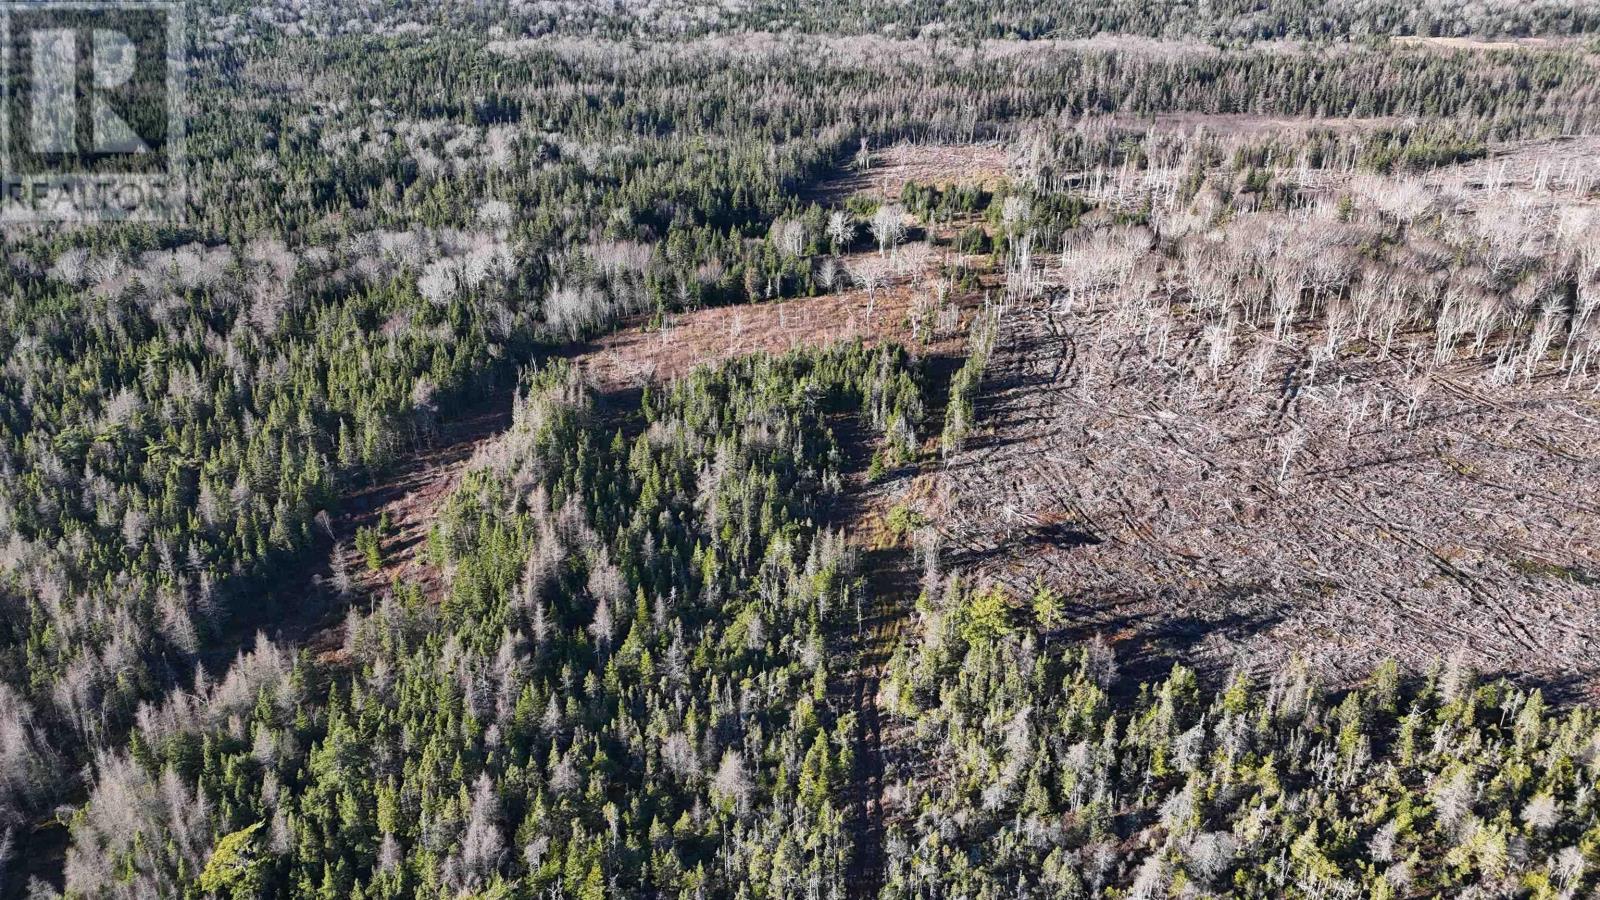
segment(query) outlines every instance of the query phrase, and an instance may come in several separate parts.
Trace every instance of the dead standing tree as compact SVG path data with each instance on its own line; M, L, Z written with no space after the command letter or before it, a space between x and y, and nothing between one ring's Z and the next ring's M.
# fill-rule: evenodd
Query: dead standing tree
M905 211L899 204L889 203L879 206L869 221L869 228L877 243L880 257L897 246L906 234Z

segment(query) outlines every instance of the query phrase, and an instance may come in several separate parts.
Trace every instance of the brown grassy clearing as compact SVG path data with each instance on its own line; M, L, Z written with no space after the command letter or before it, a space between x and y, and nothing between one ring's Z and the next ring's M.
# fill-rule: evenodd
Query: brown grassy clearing
M859 340L869 346L896 342L911 346L916 344L910 322L913 303L926 286L905 282L870 293L859 288L821 296L699 310L670 316L662 328L652 329L641 319L632 321L622 329L578 348L573 357L602 391L631 388L679 377L701 366L756 352L779 354L798 349L822 347L841 342ZM947 337L926 346L923 351L937 354L951 350L953 338Z
M1527 37L1492 39L1466 36L1462 37L1418 36L1392 36L1391 42L1402 46L1432 48L1447 50L1490 51L1519 50L1558 50L1581 45L1581 40L1568 37Z
M912 182L935 185L974 184L993 189L1006 179L1009 166L1009 149L1003 144L952 145L899 143L882 148L872 148L870 167L864 172L852 169L822 183L809 193L808 198L820 203L837 203L854 194L864 194L893 200L899 198L906 184Z

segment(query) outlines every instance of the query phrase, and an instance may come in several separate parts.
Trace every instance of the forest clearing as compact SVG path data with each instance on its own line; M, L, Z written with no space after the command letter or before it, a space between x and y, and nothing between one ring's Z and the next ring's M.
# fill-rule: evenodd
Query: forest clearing
M22 66L0 119L28 127L6 145L0 328L0 897L4 900L780 900L1582 899L1600 888L1600 15L1592 0L1431 4L954 0L797 6L779 1L442 5L270 2L113 12L96 4L7 11L2 54ZM171 205L138 211L28 205L11 163L56 180L139 178Z

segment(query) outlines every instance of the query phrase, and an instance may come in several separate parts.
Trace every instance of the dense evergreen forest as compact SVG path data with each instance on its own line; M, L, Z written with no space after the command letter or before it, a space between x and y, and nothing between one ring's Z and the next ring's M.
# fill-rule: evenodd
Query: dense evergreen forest
M316 689L317 675L278 647L257 647L221 684L173 697L141 718L127 756L107 758L67 860L68 887L87 896L155 896L195 890L254 897L267 885L301 896L356 897L560 892L568 895L736 893L746 883L783 897L810 883L839 884L851 854L840 793L853 766L854 720L829 700L830 640L854 611L855 565L841 537L814 524L838 484L840 453L828 417L857 415L886 435L901 433L921 414L916 383L901 354L855 347L815 355L754 359L687 379L646 400L635 437L609 429L569 367L555 366L530 376L504 448L461 487L430 535L429 550L452 575L449 594L438 607L401 588L366 615L353 611L344 636L350 680ZM233 837L225 854L210 853L211 831L219 826ZM161 783L167 772L193 772L193 784ZM126 803L141 803L150 818L129 822Z
M1208 683L1181 666L1144 686L1122 677L1105 643L1068 641L1051 585L1025 597L954 579L926 589L882 683L884 715L909 735L881 777L909 811L877 837L863 822L864 723L848 697L875 588L857 547L835 524L851 483L941 464L972 432L995 313L977 315L949 385L915 347L857 343L743 357L610 398L562 355L625 322L654 329L678 313L842 292L839 258L878 255L959 222L953 248L989 266L942 273L974 295L1015 290L996 282L1035 246L1057 248L1088 218L1145 228L1149 213L1090 194L1086 172L1153 169L1158 145L1108 125L1188 115L1368 122L1186 156L1192 201L1213 169L1245 172L1215 218L1262 202L1291 206L1296 186L1263 173L1286 156L1312 169L1388 176L1478 160L1502 143L1592 134L1600 127L1600 11L1587 4L1060 3L424 4L362 2L201 5L188 11L188 212L171 223L7 226L0 315L0 893L21 897L762 897L1581 896L1600 876L1600 724L1589 706L1549 707L1534 687L1475 677L1456 660L1424 673L1382 667L1355 689L1323 692L1303 668ZM427 533L423 557L445 586L352 584L332 522L351 496L433 446L464 410L499 404L513 421L472 463ZM1004 143L1028 177L957 189L911 182L895 207L818 188L898 142ZM253 633L308 612L348 614L330 652ZM1391 37L1556 38L1538 46L1463 51ZM361 549L382 570L375 530Z

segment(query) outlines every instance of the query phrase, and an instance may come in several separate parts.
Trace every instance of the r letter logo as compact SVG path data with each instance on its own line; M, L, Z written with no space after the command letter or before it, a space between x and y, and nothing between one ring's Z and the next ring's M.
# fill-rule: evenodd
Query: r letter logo
M5 91L0 116L4 134L0 138L0 223L174 220L180 217L183 202L181 92L183 34L177 8L167 2L35 2L0 3Z

